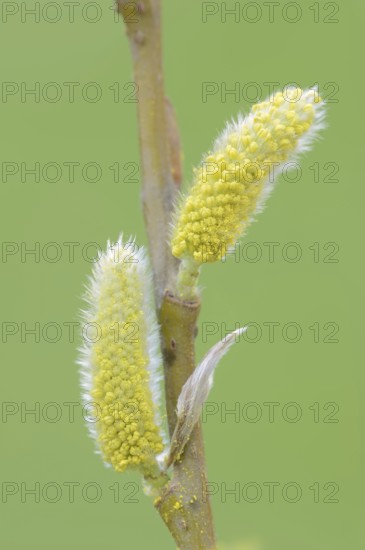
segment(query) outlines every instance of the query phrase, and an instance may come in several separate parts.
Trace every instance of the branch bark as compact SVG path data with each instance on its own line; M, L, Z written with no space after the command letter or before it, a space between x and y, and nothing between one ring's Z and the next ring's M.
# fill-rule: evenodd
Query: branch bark
M117 0L117 9L124 19L132 54L135 82L138 88L138 115L142 172L142 202L154 275L156 300L159 305L164 292L174 284L178 262L172 255L168 246L168 237L171 215L177 188L176 181L176 168L173 160L177 153L171 151L171 137L172 125L169 119L171 111L165 99L163 79L161 39L160 0L146 0L135 2L124 0ZM178 136L175 142L179 143ZM134 12L133 5L137 8Z
M193 430L189 440L180 459L173 466L173 477L155 504L160 514L181 550L215 549L215 540L212 515L209 498L207 491L207 482L201 422L199 421ZM194 351L197 328L196 324L200 309L200 302L182 302L167 292L162 304L160 320L162 334L162 349L164 357L166 398L170 437L172 436L176 422L176 404L183 385L195 369L195 355Z

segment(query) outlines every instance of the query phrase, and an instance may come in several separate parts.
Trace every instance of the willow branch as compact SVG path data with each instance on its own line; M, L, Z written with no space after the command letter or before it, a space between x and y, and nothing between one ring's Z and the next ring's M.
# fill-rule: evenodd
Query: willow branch
M180 459L174 463L172 478L155 505L178 545L181 550L215 549L215 541L212 514L208 495L206 493L206 486L207 482L201 422L199 421L193 430L189 440ZM167 292L162 303L160 319L165 370L166 399L170 436L171 437L176 424L176 404L183 385L195 369L195 357L194 350L197 331L197 320L200 308L200 302L182 302Z
M171 123L172 111L165 98L163 81L160 16L160 0L145 0L134 3L124 0L118 0L117 7L125 22L132 55L134 71L134 79L138 89L138 114L142 172L142 202L154 275L157 304L161 303L161 298L166 288L172 287L175 277L177 262L172 256L168 244L168 235L176 188L177 170L175 164L176 152L170 149L174 140L170 138L175 126ZM133 12L133 5L137 8ZM179 144L177 137L175 143Z
M118 0L118 10L124 17L132 53L135 81L138 87L138 113L143 182L142 199L153 269L164 359L166 402L170 436L173 432L176 422L176 403L182 387L195 368L194 350L197 318L200 308L198 302L189 303L176 300L166 289L175 292L178 263L172 256L168 242L169 229L175 196L181 177L179 138L173 109L165 98L163 85L160 17L160 0L146 0L137 2L138 12L131 16L131 1ZM204 492L206 481L204 451L201 426L199 422L194 429L181 457L173 466L172 479L165 486L154 504L175 540L180 550L210 550L215 548L213 524L209 501Z

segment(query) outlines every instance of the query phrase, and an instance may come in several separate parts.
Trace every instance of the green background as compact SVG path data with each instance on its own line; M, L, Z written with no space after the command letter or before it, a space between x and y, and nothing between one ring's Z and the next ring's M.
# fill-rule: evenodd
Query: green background
M225 333L239 323L256 322L263 331L257 342L241 341L221 362L209 400L218 410L204 422L208 474L218 492L212 498L218 540L224 544L252 550L337 550L361 548L363 515L363 451L361 423L364 379L358 353L362 338L363 316L358 307L362 286L363 244L359 227L362 185L358 103L361 89L356 79L362 65L355 42L365 13L361 1L339 2L338 23L324 23L324 17L331 18L332 7L319 2L319 22L314 22L313 2L301 1L302 17L294 24L284 20L294 17L282 1L271 24L264 6L261 19L255 23L214 15L203 24L201 1L163 2L163 32L166 91L175 107L183 144L185 181L227 119L250 106L245 85L255 81L266 97L265 82L279 82L277 88L294 81L305 87L318 82L324 97L329 96L328 125L322 139L302 161L302 177L293 184L281 177L265 211L241 243L242 259L204 267L202 276L203 302L197 346L198 358ZM127 162L139 163L136 104L123 101L130 90L122 87L133 80L129 51L122 23L116 23L108 6L103 6L101 20L93 24L81 19L81 7L75 7L75 23L69 23L66 8L61 2L62 19L54 24L27 16L23 23L19 13L0 23L1 81L31 87L56 81L63 91L60 100L54 103L29 96L22 102L20 92L6 98L2 95L0 106L1 161L27 164L56 162L99 163L103 172L99 182L85 181L79 168L72 183L64 166L60 180L52 182L16 174L1 182L1 241L31 248L55 241L61 248L61 259L53 263L30 255L22 260L20 252L1 258L1 317L4 341L4 322L16 323L19 331L2 344L1 401L19 407L19 412L1 419L1 477L2 489L0 545L11 550L25 549L174 548L170 536L140 487L138 475L120 475L104 468L87 435L79 406L71 423L65 402L78 402L80 393L76 360L79 338L71 342L64 323L77 322L83 285L93 265L80 253L86 243L116 239L121 230L126 235L136 234L139 244L147 242L139 203L140 183L123 181L128 171ZM43 327L52 321L62 328L61 338L54 343L22 333L21 323L30 329L37 322ZM219 93L202 102L202 82L217 82L219 91L238 82L244 97L237 103L232 95L222 99ZM21 484L29 488L38 482L41 489L55 482L63 490L59 502L52 503L23 493ZM103 91L100 100L90 104L79 92L87 82L97 82ZM281 489L288 482L299 484L303 495L296 504L285 501ZM97 503L86 502L81 491L90 481L99 485L103 495ZM295 321L303 332L297 344L288 342L282 327ZM282 253L289 242L296 242L303 256L296 262L284 261ZM285 405L295 401L303 414L298 422L285 421ZM251 481L264 490L260 501L251 504L244 492ZM38 423L33 415L20 416L21 408L34 408L36 402L43 411ZM324 422L331 402L338 404L337 422ZM323 502L331 491L328 481L339 485L336 503ZM80 82L71 104L64 82ZM274 501L269 502L266 482L279 482ZM79 243L73 263L69 259L65 242ZM53 401L61 411L59 422L49 422L56 409L42 408ZM256 422L246 420L256 413L246 405L255 402L263 417ZM223 407L240 409L240 418L221 416ZM68 501L67 482L78 482L73 503ZM115 183L109 166L120 162L121 180ZM273 342L269 342L267 322L279 322ZM269 422L267 402L278 402L273 423ZM119 81L122 100L115 102L110 86ZM6 499L3 482L13 482L17 492ZM215 323L216 334L203 338L205 323ZM272 263L265 242L279 243ZM333 327L338 324L337 342L325 342ZM119 502L114 503L111 486L117 482L120 489ZM236 499L223 491L237 486L240 492ZM339 248L328 263L329 242ZM319 502L314 502L313 483L320 486ZM319 403L319 422L314 422L313 403ZM319 181L314 181L313 163L320 167ZM319 243L319 258L314 262L313 243ZM314 339L313 323L320 327L317 343ZM255 250L262 251L262 258L251 262ZM336 175L331 178L332 164L337 162ZM249 250L242 247L247 242L257 243ZM127 496L139 488L132 503ZM244 12L252 20L254 12ZM84 254L94 255L91 247Z

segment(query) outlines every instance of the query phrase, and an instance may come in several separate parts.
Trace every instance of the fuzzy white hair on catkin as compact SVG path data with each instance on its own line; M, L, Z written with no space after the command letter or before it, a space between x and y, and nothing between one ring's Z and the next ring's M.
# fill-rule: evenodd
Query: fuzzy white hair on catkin
M262 193L258 201L255 214L254 215L261 213L265 207L266 201L272 192L278 177L287 163L296 163L299 159L301 155L311 150L316 140L320 139L321 135L320 133L326 126L325 120L326 110L326 103L322 100L319 104L313 101L315 97L318 97L318 88L316 85L315 87L304 90L300 100L313 104L314 110L314 119L312 124L308 131L299 138L296 148L292 152L288 160L274 167L270 176L265 182ZM270 96L269 101L274 96Z
M156 425L160 427L160 431L166 448L167 444L166 432L163 428L160 413L163 377L161 371L162 360L160 351L159 330L153 300L152 275L146 252L144 247L138 247L133 237L123 243L123 235L120 236L116 243L107 242L106 251L102 253L98 261L94 264L92 273L88 278L83 297L87 307L79 312L84 326L94 322L97 316L101 291L107 277L112 280L115 273L114 266L123 265L127 271L137 275L140 282L143 299L142 307L145 323L146 345L145 353L148 358L149 385L154 405L154 418ZM92 342L85 340L79 350L79 358L77 362L80 368L80 376L82 391L82 401L84 407L90 404L95 405L90 394L93 387L93 379L96 367L93 361L93 346ZM89 434L96 444L96 453L101 454L99 447L98 438L97 422L86 421ZM110 468L110 464L104 461L105 465ZM129 251L132 246L133 252Z
M296 148L291 152L290 156L285 162L273 166L268 177L265 181L260 197L258 199L255 211L250 217L249 221L242 229L241 238L244 234L251 223L256 221L256 216L262 212L266 206L266 202L274 189L277 180L285 165L289 163L295 164L301 155L311 150L313 145L316 140L320 139L320 131L327 127L325 122L326 108L326 104L323 100L317 104L314 99L319 97L318 85L314 87L303 90L301 95L298 101L314 104L314 120L309 130L299 138ZM243 124L248 127L252 128L254 121L254 112L250 111L246 116L241 113L234 119L227 123L223 131L214 142L213 151L219 151L227 145L229 137L232 133L239 133ZM266 99L267 103L272 103L275 92ZM234 250L229 248L228 251Z

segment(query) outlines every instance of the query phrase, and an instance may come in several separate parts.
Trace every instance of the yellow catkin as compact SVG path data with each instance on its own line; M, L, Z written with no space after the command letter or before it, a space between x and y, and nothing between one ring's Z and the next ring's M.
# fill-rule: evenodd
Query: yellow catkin
M145 260L140 249L138 257L132 258L129 251L121 241L116 246L108 248L96 267L87 297L90 307L85 314L85 321L95 328L95 334L91 339L96 341L86 343L83 355L84 383L88 392L86 396L94 404L95 422L93 432L105 462L111 464L116 471L122 472L128 467L139 467L145 475L154 475L157 467L156 457L163 449L163 442L159 425L156 419L157 412L151 388L151 376L155 376L151 366L156 360L154 356L158 345L153 315L148 309Z
M219 260L244 232L252 217L261 205L270 191L278 168L307 148L320 127L323 116L323 103L314 89L304 91L299 88L293 88L275 94L266 101L254 105L246 118L239 117L238 121L228 124L222 135L217 139L211 152L204 156L201 166L194 171L193 185L177 213L172 238L172 251L174 256L185 260L189 257L197 264ZM182 284L189 284L184 279Z

